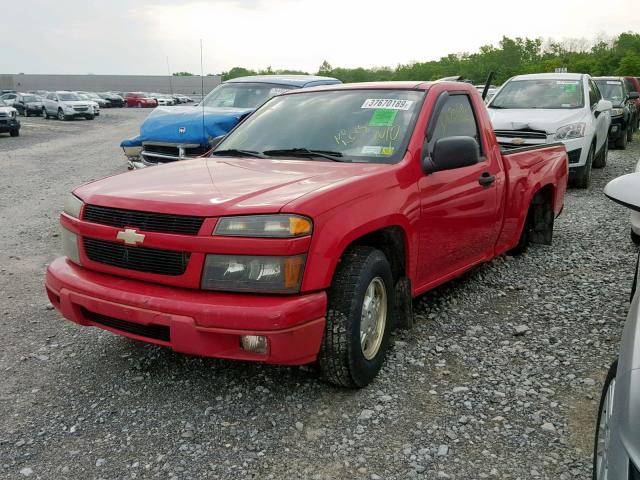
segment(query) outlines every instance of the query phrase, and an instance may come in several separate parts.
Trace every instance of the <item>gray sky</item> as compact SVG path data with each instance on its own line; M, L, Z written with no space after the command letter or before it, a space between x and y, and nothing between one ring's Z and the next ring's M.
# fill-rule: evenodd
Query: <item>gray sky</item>
M449 53L476 51L481 45L498 42L502 36L570 38L581 37L613 36L625 31L640 32L640 11L637 0L548 0L525 1L467 0L429 2L425 0L218 0L214 1L146 0L135 1L117 0L19 0L2 2L1 16L4 45L0 53L0 73L137 74L167 74L167 56L172 71L200 72L199 39L204 39L204 73L217 73L235 66L251 68L294 68L314 72L325 58L334 66L353 67L391 66L412 61L434 60Z

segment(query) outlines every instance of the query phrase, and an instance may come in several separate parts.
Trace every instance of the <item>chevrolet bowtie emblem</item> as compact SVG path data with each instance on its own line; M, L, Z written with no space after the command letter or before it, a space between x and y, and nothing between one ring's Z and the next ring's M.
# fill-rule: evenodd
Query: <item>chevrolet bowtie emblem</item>
M145 234L140 234L134 229L126 229L117 233L117 239L122 241L128 245L137 245L143 242L145 238Z
M517 137L512 139L511 143L515 145L521 145L525 143L525 140L521 138Z

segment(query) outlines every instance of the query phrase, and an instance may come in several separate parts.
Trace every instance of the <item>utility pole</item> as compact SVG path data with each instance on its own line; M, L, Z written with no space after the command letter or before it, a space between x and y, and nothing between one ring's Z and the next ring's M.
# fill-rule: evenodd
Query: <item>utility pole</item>
M166 59L168 75L169 75L169 78L170 92L172 96L173 94L172 75L169 64L169 59L167 55Z

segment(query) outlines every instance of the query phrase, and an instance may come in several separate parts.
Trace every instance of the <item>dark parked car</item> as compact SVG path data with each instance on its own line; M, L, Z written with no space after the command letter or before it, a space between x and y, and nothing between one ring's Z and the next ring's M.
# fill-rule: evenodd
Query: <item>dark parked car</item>
M633 140L633 134L638 123L638 114L635 103L640 97L638 92L629 90L628 86L623 77L595 77L593 79L597 85L604 99L611 101L613 107L611 111L611 124L609 130L609 144L618 148L625 149L628 142Z
M39 116L41 115L43 106L42 100L39 96L32 94L28 94L20 93L16 99L13 105L15 109L20 113L18 114L28 117L32 115Z
M124 107L124 98L116 94L112 93L104 92L106 93L98 93L99 96L108 102L107 107L112 108L116 107L120 108Z

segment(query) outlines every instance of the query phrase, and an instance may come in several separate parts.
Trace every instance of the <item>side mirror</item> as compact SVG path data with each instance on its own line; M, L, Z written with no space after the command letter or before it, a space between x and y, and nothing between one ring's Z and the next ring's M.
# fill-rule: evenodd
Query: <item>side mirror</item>
M639 98L640 98L640 93L638 92L630 92L628 96L629 99L631 100L635 100Z
M606 100L602 99L603 100L600 100L596 106L596 112L601 113L605 111L610 110L614 107L611 101Z
M606 186L604 190L605 195L613 201L633 210L640 212L640 173L631 173L617 178L609 182Z
M466 136L453 136L439 139L435 144L431 157L425 156L422 162L422 168L425 174L436 173L434 172L460 168L473 165L479 162L480 158L479 146L477 142L474 138Z

